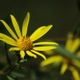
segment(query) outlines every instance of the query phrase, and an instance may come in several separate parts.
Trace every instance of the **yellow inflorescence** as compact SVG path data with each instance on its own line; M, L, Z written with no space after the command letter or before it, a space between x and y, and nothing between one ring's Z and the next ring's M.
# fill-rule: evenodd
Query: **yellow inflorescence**
M28 37L25 36L21 37L19 40L18 38L17 44L20 49L25 50L31 50L33 47L32 43L29 37L27 36Z
M0 40L12 46L11 47L9 50L10 51L20 51L20 57L23 58L25 57L25 52L28 56L32 57L37 58L37 55L41 56L43 59L46 59L46 56L39 51L45 51L49 50L56 49L56 46L57 48L58 44L54 42L39 42L35 43L35 41L42 37L44 35L51 29L53 25L43 26L40 27L33 32L30 36L31 37L26 36L28 31L28 26L30 18L30 14L29 11L26 15L26 16L23 21L22 26L22 30L20 30L19 25L16 19L13 15L10 15L10 16L14 30L15 30L15 32L10 28L10 27L4 20L0 20L7 30L11 35L12 37L9 36L5 34L1 33L0 34ZM16 34L15 33L16 31Z

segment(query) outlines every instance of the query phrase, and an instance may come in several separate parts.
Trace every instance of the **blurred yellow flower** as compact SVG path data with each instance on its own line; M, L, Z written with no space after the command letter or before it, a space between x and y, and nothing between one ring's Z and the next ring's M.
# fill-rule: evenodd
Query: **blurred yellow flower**
M41 56L42 58L46 59L46 57L42 54L39 52L37 51L44 51L54 49L56 48L58 44L54 42L39 42L35 43L34 41L35 41L40 38L48 32L52 27L52 25L44 26L39 27L36 31L34 31L32 35L29 37L27 34L29 21L30 17L30 13L28 12L23 22L22 26L22 30L21 32L18 24L18 23L16 19L13 15L10 15L11 20L15 31L17 33L15 34L8 24L3 20L0 20L0 22L2 22L5 27L8 31L12 37L10 37L2 33L0 33L0 40L12 46L9 50L9 51L13 51L11 50L16 51L20 51L20 54L21 58L25 58L24 57L26 53L27 55L32 57L37 58L37 55Z
M47 60L41 62L41 64L40 63L41 67L46 66L52 63L59 63L59 62L62 62L62 67L61 67L61 71L60 71L61 74L64 74L65 72L68 68L71 71L74 78L74 80L80 80L80 77L79 78L80 75L77 69L76 69L76 67L80 69L80 62L74 59L70 59L60 55L57 55L57 56L51 56L51 57L49 57ZM73 40L73 35L71 33L68 35L68 39L66 43L65 48L66 50L70 51L72 53L76 52L76 51L79 47L80 46L80 39L79 38L77 38ZM77 52L77 56L80 56L80 51ZM75 66L77 66L75 67Z

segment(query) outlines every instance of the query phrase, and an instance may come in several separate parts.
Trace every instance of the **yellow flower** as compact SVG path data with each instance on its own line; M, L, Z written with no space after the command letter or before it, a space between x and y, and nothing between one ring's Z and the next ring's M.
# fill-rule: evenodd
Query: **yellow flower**
M42 68L44 66L46 66L52 63L57 63L62 62L62 65L60 73L63 74L64 74L67 69L69 69L71 71L74 78L74 80L80 80L79 75L80 75L77 69L76 68L77 66L80 70L80 62L76 60L72 59L69 59L63 56L59 55L55 56L52 56L45 61L42 61L41 64ZM76 52L76 51L79 47L80 43L80 39L78 38L74 39L73 41L72 37L73 39L73 35L71 34L69 34L68 37L68 39L65 46L65 49L71 52L72 53ZM77 56L80 56L80 51L78 51L77 54ZM74 65L74 66L73 67L73 65ZM76 66L76 67L75 68L75 66Z
M13 15L10 15L11 20L13 25L13 27L16 33L14 33L14 32L10 27L4 20L0 20L3 24L12 37L10 37L2 33L0 33L0 40L12 46L9 50L9 51L13 51L11 50L16 51L20 51L20 54L21 58L25 58L24 57L26 53L27 55L32 57L37 58L37 55L41 56L42 58L46 59L46 57L42 54L39 52L37 51L44 51L54 49L56 48L58 44L54 42L39 42L35 43L36 40L40 38L48 32L52 27L52 25L44 26L39 27L36 31L34 31L32 35L29 37L27 34L29 21L30 17L30 13L28 12L23 22L22 26L22 30L21 32L18 24L18 23L16 19ZM53 45L55 46L52 46Z

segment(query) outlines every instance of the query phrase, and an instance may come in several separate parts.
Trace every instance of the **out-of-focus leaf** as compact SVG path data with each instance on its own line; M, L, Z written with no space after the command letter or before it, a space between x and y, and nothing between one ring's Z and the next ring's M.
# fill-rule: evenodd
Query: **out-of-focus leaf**
M10 76L8 76L6 77L10 80L16 80Z
M24 71L12 71L10 75L14 76L18 78L22 78L26 77L27 73Z
M70 52L61 46L59 46L56 48L56 52L59 52L60 54L65 56L69 58L75 59L79 61L80 61L80 57L78 57L74 52L74 54Z
M35 70L32 70L31 73L31 77L30 75L31 79L32 80L36 80L37 76L36 78L36 74Z

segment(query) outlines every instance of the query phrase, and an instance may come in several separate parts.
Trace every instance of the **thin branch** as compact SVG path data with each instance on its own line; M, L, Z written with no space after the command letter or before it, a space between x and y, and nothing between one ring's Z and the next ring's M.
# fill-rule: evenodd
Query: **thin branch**
M8 52L6 42L5 45L6 56L8 64L11 65L11 60L10 60L7 50Z
M15 69L16 65L12 65L8 68L10 69L5 72L1 71L0 70L0 75L4 76L9 74L10 73Z

